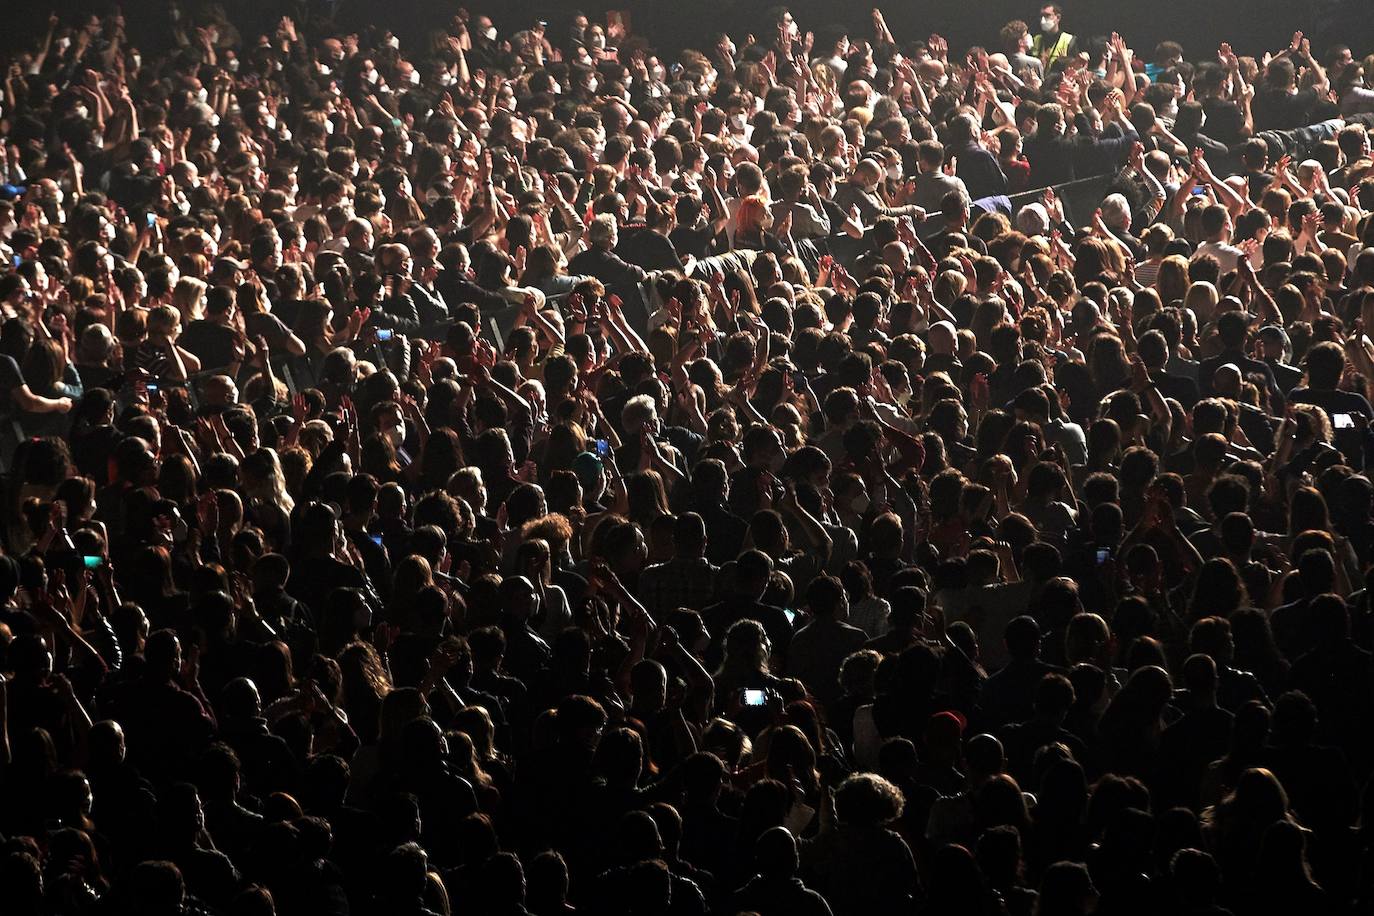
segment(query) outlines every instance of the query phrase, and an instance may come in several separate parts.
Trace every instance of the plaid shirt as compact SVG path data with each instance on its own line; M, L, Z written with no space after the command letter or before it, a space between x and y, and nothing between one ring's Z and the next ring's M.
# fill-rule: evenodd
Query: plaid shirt
M639 598L649 613L658 617L677 608L687 608L699 611L713 600L718 567L711 564L704 558L675 558L666 562L648 567L641 574L639 581Z

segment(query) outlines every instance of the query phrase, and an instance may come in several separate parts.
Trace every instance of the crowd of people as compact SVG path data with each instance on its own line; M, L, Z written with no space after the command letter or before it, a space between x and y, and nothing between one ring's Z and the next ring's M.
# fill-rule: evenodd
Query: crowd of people
M1352 914L1374 907L1374 485L1363 470L1374 451L1374 93L1350 47L1233 48L1216 35L1134 51L1122 35L1081 36L1054 2L960 53L939 35L894 37L882 14L810 31L782 7L702 50L678 50L626 13L519 23L459 9L438 29L346 28L298 3L261 35L217 4L173 0L146 35L115 10L49 19L45 35L8 35L0 113L0 673L0 911L17 916L533 916Z

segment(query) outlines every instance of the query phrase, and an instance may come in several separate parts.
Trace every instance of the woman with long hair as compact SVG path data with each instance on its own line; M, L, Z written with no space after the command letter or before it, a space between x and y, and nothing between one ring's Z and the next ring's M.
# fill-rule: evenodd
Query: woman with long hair
M24 387L39 400L39 407L45 406L41 402L60 403L63 399L73 403L82 397L83 387L80 375L68 359L65 346L51 336L33 340L20 363ZM57 411L41 409L37 411L23 410L19 418L26 432L32 435L59 434L65 431L66 424Z
M1150 774L1159 749L1159 741L1164 727L1163 714L1172 697L1172 685L1168 674L1164 669L1154 666L1146 666L1135 671L1109 705L1099 724L1099 736L1104 766L1109 772L1144 777Z
M1275 823L1291 820L1287 793L1276 775L1269 769L1254 767L1241 772L1233 790L1217 804L1203 811L1201 821L1204 834L1221 868L1224 882L1235 892L1243 890L1245 884L1253 878L1266 832Z
M651 469L627 475L626 482L629 504L629 518L644 530L649 531L657 519L670 514L667 497L662 476L655 470Z
M286 552L290 541L290 518L296 503L287 491L286 481L277 452L273 449L264 447L244 457L240 465L240 477L244 502L245 519L260 528L271 542L276 552Z
M741 199L735 222L734 243L735 248L771 253L779 257L790 254L791 250L773 230L786 227L776 227L767 199L761 195L752 195Z
M375 743L379 737L380 717L383 703L392 686L385 664L375 648L368 642L356 641L346 646L339 655L338 660L342 676L343 698L342 704L360 741L366 745Z

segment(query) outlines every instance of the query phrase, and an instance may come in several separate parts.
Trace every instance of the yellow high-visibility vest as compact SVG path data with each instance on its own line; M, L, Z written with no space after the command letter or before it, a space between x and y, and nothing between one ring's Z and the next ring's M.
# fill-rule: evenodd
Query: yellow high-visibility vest
M1058 38L1047 54L1044 48L1042 34L1035 35L1032 45L1031 54L1041 59L1047 69L1056 59L1067 55L1070 47L1075 37L1068 33L1061 32Z

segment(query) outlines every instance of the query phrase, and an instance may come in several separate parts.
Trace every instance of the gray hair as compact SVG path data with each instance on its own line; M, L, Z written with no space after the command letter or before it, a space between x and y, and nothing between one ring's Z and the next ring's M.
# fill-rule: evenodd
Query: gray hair
M1016 215L1016 229L1028 237L1048 234L1050 227L1050 219L1047 209L1040 202L1033 202L1021 208Z
M588 239L592 245L601 245L612 246L619 230L614 216L610 214L600 214L594 218L588 228Z
M1130 219L1131 211L1129 203L1122 193L1112 193L1103 200L1100 207L1102 214L1103 221L1109 228L1122 229L1127 225Z

